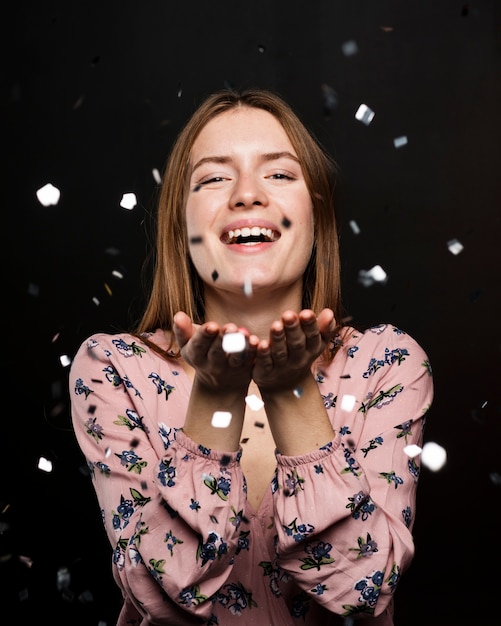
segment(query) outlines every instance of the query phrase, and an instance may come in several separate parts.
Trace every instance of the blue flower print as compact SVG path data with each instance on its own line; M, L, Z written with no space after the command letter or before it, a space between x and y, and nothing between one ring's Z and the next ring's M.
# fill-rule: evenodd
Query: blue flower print
M355 353L360 349L356 346L352 346L354 347L349 347L347 350L347 356L350 358L354 358Z
M241 583L230 583L225 585L224 585L217 595L217 599L220 604L229 610L231 614L239 616L241 615L243 610L250 609L259 605L252 599L252 593L247 591ZM228 593L223 593L224 590Z
M76 395L85 395L85 399L87 399L90 394L95 392L92 390L87 386L86 386L81 378L78 378L75 382L75 386L74 391Z
M196 560L201 559L202 563L201 564L203 567L209 561L213 561L217 558L219 559L228 552L228 548L227 544L219 534L212 530L209 534L206 542L203 542L202 538L200 538L196 555Z
M412 520L412 511L409 505L403 510L402 511L402 517L405 524L407 528L409 528Z
M174 428L168 426L163 422L159 424L159 434L163 444L165 450L168 450L172 444L176 439L177 430Z
M168 549L172 558L174 547L178 544L183 544L184 542L176 537L175 534L174 536L171 529L166 535L164 541L165 541L167 545L167 549Z
M330 552L332 549L332 545L327 542L320 541L315 544L308 544L305 549L306 554L311 555L308 557L299 559L303 564L299 567L303 570L317 569L319 572L321 566L333 563L336 560L330 556Z
M395 428L401 430L401 432L397 434L397 439L400 438L404 437L407 444L407 437L412 434L411 427L413 422L412 418L411 420L408 420L401 424L396 426Z
M322 395L323 403L325 408L327 409L336 407L337 397L331 392L326 395Z
M315 528L312 524L297 523L297 517L287 525L281 525L286 535L292 537L296 543L303 541L308 535L314 532Z
M134 450L124 450L121 454L115 453L115 454L121 461L121 465L126 467L129 471L137 474L141 474L142 470L148 465L147 461L143 461L137 454Z
M391 589L392 593L394 592L399 581L401 577L401 571L399 566L394 562L391 571L389 575L385 581Z
M97 418L96 417L90 418L84 423L87 428L86 433L90 435L97 442L103 439L103 427L96 422Z
M190 607L194 605L196 606L208 599L206 598L208 597L200 593L200 589L198 585L193 586L184 588L179 595L179 603L185 606Z
M201 507L198 501L197 501L192 498L191 499L191 503L189 506L189 508L195 511L199 511Z
M148 378L152 380L153 384L156 386L158 395L165 391L165 398L167 401L169 396L175 389L174 387L166 383L166 381L160 378L158 374L154 372L149 374Z
M173 460L172 458L168 458L161 461L159 465L160 469L158 473L157 477L162 485L167 487L171 487L175 486L176 470L175 466L172 466L171 464Z
M395 488L396 490L400 484L401 486L404 482L402 478L397 476L394 471L390 472L380 472L379 475L380 477L385 478L388 483L389 484L394 483Z
M364 454L364 458L367 456L368 452L377 448L377 447L382 445L384 441L382 437L378 436L371 440L368 447L362 447L361 450Z
M361 518L365 522L375 509L375 505L371 498L362 491L360 491L352 497L348 498L348 503L345 508L351 509L353 518L357 519Z
M298 494L303 489L304 478L300 477L298 473L297 468L293 468L291 473L287 472L287 477L285 481L284 488L284 494L290 497Z
M323 595L323 593L327 590L327 586L319 583L314 588L310 590L311 592L316 594L317 595Z
M203 480L204 484L209 488L212 494L215 494L223 500L226 501L228 500L228 496L231 490L231 479L221 476L217 479L210 474L203 474Z
M420 469L415 459L411 458L410 458L408 462L408 466L409 472L413 478L417 481L419 477L420 473Z
M392 402L398 393L402 392L404 388L402 384L397 384L387 390L381 390L376 396L372 393L367 394L365 401L361 403L359 411L365 414L370 408L374 407L380 409L384 406Z
M134 509L132 500L126 499L121 495L120 499L120 503L118 507L116 512L112 511L113 518L112 522L114 530L122 530L129 524L130 518L134 512Z
M250 532L251 531L240 531L239 536L237 541L237 545L236 554L238 554L243 550L249 550L250 542L249 538Z
M139 346L134 342L128 344L121 338L112 340L112 343L116 346L117 350L123 357L128 358L135 356L143 357L141 356L146 352L145 348Z
M149 430L148 427L143 424L144 417L140 417L135 410L129 409L125 409L126 416L118 415L118 419L113 422L116 425L124 425L131 431L138 428L148 434Z
M358 537L357 542L359 546L356 548L350 548L351 551L355 551L359 554L357 554L357 559L369 557L378 551L377 543L371 539L371 534L367 533L365 541L363 537Z
M115 387L119 387L123 382L121 377L115 367L109 365L102 370L106 375L106 379Z

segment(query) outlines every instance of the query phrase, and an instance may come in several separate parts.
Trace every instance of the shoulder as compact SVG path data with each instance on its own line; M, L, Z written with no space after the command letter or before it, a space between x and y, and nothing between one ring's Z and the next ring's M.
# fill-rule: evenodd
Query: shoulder
M80 345L75 356L74 361L87 357L102 360L117 357L125 358L149 356L155 359L161 358L159 353L165 353L165 357L168 357L169 343L167 334L163 330L159 329L154 332L148 333L144 333L139 336L128 333L95 333L86 338Z
M388 364L395 362L401 363L405 360L409 362L414 362L420 365L429 366L428 356L423 348L417 340L407 332L390 323L383 323L362 330L358 330L351 327L344 327L336 339L338 346L338 352L344 354L346 358L366 361L368 365L370 361L384 361Z

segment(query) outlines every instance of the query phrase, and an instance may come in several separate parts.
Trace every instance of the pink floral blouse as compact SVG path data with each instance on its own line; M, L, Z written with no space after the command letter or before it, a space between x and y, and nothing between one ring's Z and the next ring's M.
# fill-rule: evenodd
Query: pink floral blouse
M433 397L431 369L426 353L409 335L391 325L379 325L364 332L354 331L340 347L332 363L314 373L336 434L333 440L306 455L291 457L276 452L276 473L257 512L246 499L246 482L239 460L245 452L245 441L238 452L206 449L187 437L182 430L192 381L174 358L165 360L136 337L126 334L96 334L82 344L71 365L70 384L73 423L77 440L88 464L112 552L114 577L125 598L117 626L164 624L222 626L322 626L350 624L393 625L393 594L414 553L412 533L421 457L405 454L408 444L422 445L425 418ZM162 348L167 348L163 331L147 335Z

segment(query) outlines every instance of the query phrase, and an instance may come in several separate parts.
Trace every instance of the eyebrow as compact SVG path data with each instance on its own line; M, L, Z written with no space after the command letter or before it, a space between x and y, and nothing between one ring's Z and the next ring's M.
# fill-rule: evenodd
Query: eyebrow
M192 169L192 173L203 164L208 163L226 164L232 161L232 157L223 155L216 155L202 158L196 163L194 165ZM276 152L264 153L260 155L260 159L267 162L277 160L283 158L288 158L294 161L299 164L299 159L294 155L288 151L282 151Z

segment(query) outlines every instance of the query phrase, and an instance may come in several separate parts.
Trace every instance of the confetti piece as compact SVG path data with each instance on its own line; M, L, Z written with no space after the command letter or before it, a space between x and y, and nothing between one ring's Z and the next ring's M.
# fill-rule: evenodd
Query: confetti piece
M421 460L423 465L424 465L433 471L437 471L442 468L446 461L446 450L441 446L434 442L428 442L423 447L421 454Z
M355 114L356 119L360 121L366 125L369 125L373 119L375 115L374 111L372 111L366 104L361 104Z
M57 572L57 587L59 591L60 591L69 587L71 580L70 570L66 567L60 567Z
M221 460L221 465L223 466L227 466L231 461L231 456L226 454L223 454Z
M261 409L264 405L264 403L257 395L253 394L246 397L245 401L247 405L252 410L257 411Z
M227 333L223 336L222 345L223 350L227 353L236 353L241 352L245 349L246 341L245 334L238 332L235 333Z
M162 182L160 173L158 169L157 168L153 168L152 173L154 179L157 184L159 184Z
M350 40L345 42L341 45L342 51L345 56L352 56L358 53L358 46L356 41L354 40Z
M32 283L29 283L27 291L28 295L35 297L38 297L39 295L39 286Z
M192 191L195 193L199 191L200 191L201 187L201 185L196 185L193 189Z
M117 270L113 270L112 273L112 274L115 278L122 279L124 277L122 273Z
M326 114L330 114L337 107L338 103L338 97L336 93L333 88L326 84L322 84L321 87L323 93L324 99L324 110Z
M93 297L92 300L95 305L98 306L100 305L100 302L98 298L97 297Z
M285 216L282 220L282 224L285 228L289 228L291 225L291 221L286 217Z
M501 484L501 474L498 472L491 472L489 475L489 476L491 483L497 486L500 486Z
M255 427L260 428L264 428L265 424L264 423L259 421L255 421L254 424Z
M455 255L459 254L464 248L462 244L460 243L458 239L452 239L447 242L447 246L450 252Z
M212 416L211 425L215 428L227 428L231 422L232 416L231 412L219 411L215 411Z
M393 139L394 146L395 148L399 148L407 144L408 142L407 136L400 136Z
M136 195L133 193L125 193L122 197L120 204L121 207L130 210L134 208L136 206L137 202Z
M217 271L215 270L213 271L211 276L212 276L213 281L216 281L219 275Z
M264 53L266 49L264 45L258 45L258 50L260 53Z
M200 236L194 236L190 238L190 244L201 244L203 240L204 239Z
M245 438L243 438L240 443L243 444L247 443L249 440L249 438L247 437Z
M112 294L112 291L110 287L107 283L104 283L104 286L109 296L113 295Z
M57 205L59 201L60 197L60 190L50 183L48 183L37 190L36 195L40 203L45 206Z
M293 390L294 395L298 398L302 397L303 393L303 391L301 387L297 387Z
M341 404L341 409L346 411L350 411L352 410L354 406L356 401L356 397L352 395L348 394L346 394L342 397Z
M417 456L421 453L422 449L421 447L415 444L411 444L406 446L405 446L403 450L405 454L411 458L413 458Z
M350 220L349 223L351 229L354 234L357 235L360 233L360 229L356 221L352 220Z
M48 473L52 472L52 462L44 457L40 457L38 463L38 469L39 469Z
M244 281L243 289L246 296L249 297L252 295L253 291L252 287L252 283L250 279L246 278Z
M71 364L71 360L69 356L67 355L61 355L59 358L60 362L63 367L65 367Z
M380 265L377 265L369 270L360 270L358 276L358 280L366 287L370 286L376 282L386 282L387 277L386 273Z

